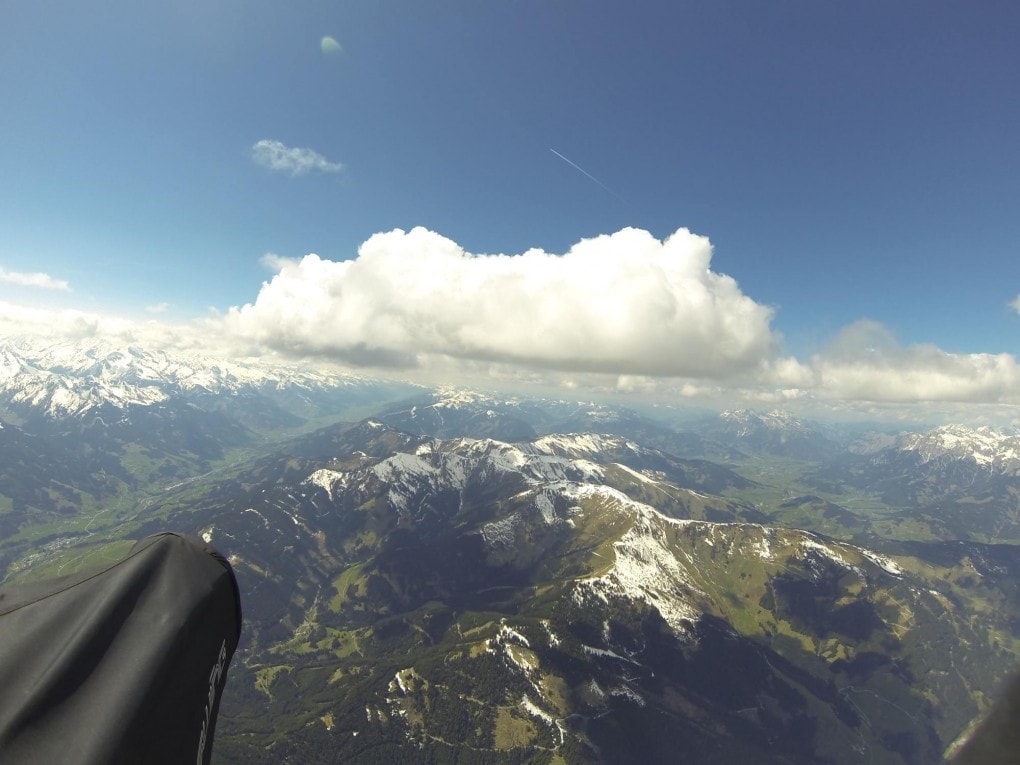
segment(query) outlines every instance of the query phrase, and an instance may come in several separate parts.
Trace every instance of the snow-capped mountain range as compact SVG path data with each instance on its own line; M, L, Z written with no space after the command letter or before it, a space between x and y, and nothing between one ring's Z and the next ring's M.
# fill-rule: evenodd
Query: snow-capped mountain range
M177 398L186 401L204 397L278 391L297 393L356 391L377 385L374 381L345 372L251 359L225 360L187 353L149 350L134 346L92 342L18 340L0 343L0 406L27 416L40 416L53 420L79 417L103 408L153 407ZM902 454L930 467L969 462L993 474L1020 474L1020 434L983 427L975 429L961 425L945 425L923 433L908 433L895 437L875 434L866 442L860 439L848 446L831 426L809 422L781 409L767 412L739 409L723 411L704 431L710 436L737 448L819 460L845 451L889 458ZM526 400L443 386L420 404L391 410L381 417L390 425L412 432L446 436L468 428L474 435L524 441L538 434L570 404L564 401ZM595 407L616 424L626 421L611 407Z
M736 430L737 435L746 436L762 429L779 432L792 433L806 433L810 430L801 419L788 412L781 410L774 410L764 413L746 409L724 410L719 416L720 420Z
M894 448L902 452L915 452L924 463L954 460L969 460L991 472L1015 475L1020 472L1020 434L1003 432L984 427L974 429L958 425L946 425L922 434L908 434L899 438Z
M988 472L1010 475L1020 474L1020 433L994 429L986 426L974 428L959 424L948 424L923 432L904 433L897 436L875 432L859 437L844 448L852 454L876 455L884 459L903 455L931 467L956 463L972 463ZM761 450L783 453L804 449L804 456L815 459L833 456L838 451L843 451L839 444L846 441L835 428L803 420L786 411L776 410L764 413L743 409L726 411L719 415L716 432L729 432L737 445L752 445Z
M705 425L705 434L742 451L768 453L797 458L816 460L832 456L842 448L838 434L832 428L816 423L810 423L783 410L775 410L765 413L747 409L726 410Z
M596 761L590 742L622 763L657 727L629 739L619 727L603 733L600 726L668 711L671 746L677 726L692 718L717 720L716 728L683 730L695 761L725 745L737 747L726 762L855 762L880 752L893 763L897 731L910 737L911 762L932 761L975 712L967 687L973 675L1006 672L984 636L1002 630L1013 600L976 618L972 603L998 596L987 573L1014 565L1008 550L967 547L878 549L788 527L749 522L732 502L642 463L657 455L629 439L592 434L552 434L513 444L486 438L439 439L403 433L371 419L334 437L347 447L296 468L291 481L243 479L259 490L211 505L201 532L215 544L240 552L232 560L250 596L250 618L259 638L237 676L264 696L247 697L275 710L308 698L324 724L300 727L310 750L340 729L384 737L411 752L451 739L466 714L471 746L492 746L494 731L512 717L535 727L513 745L587 753L578 761ZM947 642L968 674L923 672L943 659ZM709 508L737 512L730 522L709 521ZM359 696L335 684L357 672ZM460 716L447 720L439 704L448 697ZM676 762L665 749L641 761ZM480 713L498 707L502 724Z
M591 596L607 605L617 597L653 607L674 630L686 634L710 601L697 574L696 552L677 558L678 534L704 553L773 560L775 548L790 548L802 558L813 554L853 572L870 563L894 577L902 573L896 563L874 552L850 546L827 543L805 532L783 533L757 524L737 523L720 524L670 517L646 504L634 500L615 485L640 485L653 494L667 494L676 504L691 496L708 499L701 491L665 481L657 471L637 471L620 462L608 462L605 455L625 451L637 455L650 452L623 439L586 434L545 436L528 443L509 444L489 439L425 440L411 453L397 453L373 465L340 471L319 468L303 484L325 490L331 503L343 497L380 497L407 522L419 522L438 511L434 499L451 490L463 497L484 484L517 483L504 491L513 501L513 509L500 518L481 525L478 530L487 548L497 551L527 546L536 526L549 534L558 526L569 534L603 516L626 530L612 546L614 562L597 576L579 579L572 596L581 605ZM290 516L296 525L304 524L296 512Z
M885 761L931 762L977 711L975 699L1006 673L1011 643L998 644L1017 622L1013 549L999 542L1015 530L1017 436L950 425L926 433L874 438L853 452L849 436L783 412L727 411L700 433L683 431L668 418L604 404L516 398L448 388L394 390L356 376L251 362L227 362L121 346L0 344L0 488L1 570L18 574L71 544L95 552L109 539L174 527L201 534L230 556L244 591L249 637L236 670L226 746L237 761L276 763L288 753L275 742L286 741L301 761L315 761L314 751L355 760L365 739L387 744L394 762L457 743L495 756L514 748L590 761L852 762L882 753ZM771 484L740 471L760 464L829 470L817 497L782 498L806 473ZM837 506L841 486L858 485L868 492L884 491L898 513ZM340 421L341 402L374 415L354 425ZM245 728L253 719L272 719L271 733ZM944 665L946 644L956 673L928 671ZM889 536L890 516L912 537ZM274 427L291 428L286 439L268 440ZM76 524L52 538L65 516Z
M0 402L52 418L81 416L100 407L150 406L164 402L175 395L202 394L234 394L242 391L270 388L320 390L364 386L368 381L353 375L252 361L226 361L194 355L145 350L137 347L68 342L48 343L19 341L0 344Z

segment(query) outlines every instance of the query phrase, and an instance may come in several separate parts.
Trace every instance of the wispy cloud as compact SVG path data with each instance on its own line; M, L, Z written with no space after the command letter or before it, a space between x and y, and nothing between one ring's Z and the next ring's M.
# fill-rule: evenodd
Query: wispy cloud
M334 38L330 36L324 36L321 40L320 47L323 54L328 55L337 55L343 52L343 49L340 43Z
M171 306L169 302L162 302L160 303L146 306L145 310L150 313L157 314L164 313L168 311Z
M1007 304L1011 309L1020 314L1020 294L1015 298Z
M256 163L273 171L286 173L292 176L300 176L315 172L328 173L338 173L344 169L341 163L329 161L326 157L309 148L288 147L280 141L264 139L257 142L252 148L252 158Z
M19 272L7 271L0 266L0 281L23 286L62 291L70 291L70 285L66 280L55 279L46 273L38 272Z
M266 252L260 260L261 265L268 270L274 273L278 273L286 267L294 264L299 261L282 256L272 252Z

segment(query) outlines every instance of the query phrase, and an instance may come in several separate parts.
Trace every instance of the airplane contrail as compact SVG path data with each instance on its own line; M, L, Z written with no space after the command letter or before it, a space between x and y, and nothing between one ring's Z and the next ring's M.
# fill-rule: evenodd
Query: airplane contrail
M626 200L619 194L575 163L554 149L550 148L551 152L597 184L605 190L616 197L621 201L626 203Z

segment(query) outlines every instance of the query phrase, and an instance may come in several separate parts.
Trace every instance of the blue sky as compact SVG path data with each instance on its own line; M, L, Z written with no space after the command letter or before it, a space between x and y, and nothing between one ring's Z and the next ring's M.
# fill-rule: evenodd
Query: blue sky
M178 322L254 302L276 265L314 252L327 261L349 261L373 234L421 226L476 254L565 253L578 241L636 226L662 241L682 227L712 240L711 271L735 278L743 295L774 310L769 321L779 351L806 363L862 318L878 324L903 349L930 343L947 354L1020 354L1020 315L1010 304L1020 293L1020 7L1011 2L495 2L96 2L58 2L6 3L0 18L0 302L139 317L160 306L159 319ZM259 141L320 156L322 166L297 175L255 161ZM33 272L67 283L66 290L17 283Z

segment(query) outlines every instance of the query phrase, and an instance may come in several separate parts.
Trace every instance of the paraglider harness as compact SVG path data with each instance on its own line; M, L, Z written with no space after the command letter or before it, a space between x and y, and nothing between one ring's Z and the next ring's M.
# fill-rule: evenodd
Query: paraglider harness
M43 582L0 588L0 762L24 764L191 763L208 765L215 724L229 663L238 644L242 619L238 586L230 563L202 539L164 532L139 541L123 559L105 567Z

